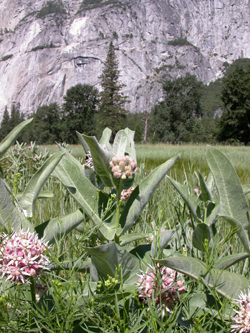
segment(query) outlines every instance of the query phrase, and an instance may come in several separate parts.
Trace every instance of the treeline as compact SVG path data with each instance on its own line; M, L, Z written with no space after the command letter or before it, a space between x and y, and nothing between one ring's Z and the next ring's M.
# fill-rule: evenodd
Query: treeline
M14 103L11 108L11 110L10 114L7 107L5 107L1 124L0 133L0 141L7 136L10 131L20 123L23 121L24 121L24 114L22 113L20 113L20 108L19 104L15 105ZM20 137L17 139L22 141L24 140Z
M192 142L205 142L209 143L222 142L234 144L248 144L250 140L250 59L239 59L229 66L225 64L225 74L224 78L211 83L207 86L198 81L195 76L188 74L175 80L167 80L163 82L164 99L153 107L150 113L129 113L124 110L123 106L127 98L121 93L122 85L119 81L118 64L113 46L111 42L101 78L102 92L87 84L79 84L69 89L64 97L64 101L61 107L56 103L41 107L32 115L34 119L32 123L22 135L20 139L26 142L35 141L39 144L53 144L57 142L78 143L76 131L99 137L105 127L110 127L113 131L113 136L121 128L128 127L135 131L135 142L160 142L169 143ZM0 139L4 138L8 132L24 119L18 108L12 105L11 114L5 109L1 125Z
M88 85L82 85L80 84L67 91L62 107L55 103L39 107L35 113L29 117L34 117L33 121L21 135L19 140L27 142L34 141L38 144L52 144L63 141L71 143L77 143L76 129L80 133L84 132L91 136L95 134L94 120L98 94L97 90ZM11 115L10 116L6 107L1 124L0 138L1 140L19 123L24 120L23 114L18 117L12 116L19 112L13 104L11 111Z

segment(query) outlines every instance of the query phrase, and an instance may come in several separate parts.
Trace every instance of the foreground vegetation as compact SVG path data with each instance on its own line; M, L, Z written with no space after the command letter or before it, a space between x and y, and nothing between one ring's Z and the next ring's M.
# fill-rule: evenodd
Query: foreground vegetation
M17 144L8 150L11 143L31 120L19 125L0 145L1 165L0 221L3 233L0 242L0 267L2 278L0 293L0 327L3 332L204 332L239 332L243 323L249 329L245 320L249 315L243 301L248 300L249 276L249 238L248 231L249 219L249 163L250 156L248 147L219 147L191 146L137 145L135 154L132 132L128 129L119 131L112 146L108 143L112 132L106 128L100 141L77 133L82 146L60 146L53 155L50 147L37 149L36 145ZM11 245L14 241L21 248L22 239L29 239L30 246L15 253ZM242 188L229 159L240 174ZM30 262L29 248L38 253ZM240 309L244 316L244 321L234 310ZM30 237L23 231L29 227ZM15 262L9 259L16 255ZM33 231L39 239L33 238Z

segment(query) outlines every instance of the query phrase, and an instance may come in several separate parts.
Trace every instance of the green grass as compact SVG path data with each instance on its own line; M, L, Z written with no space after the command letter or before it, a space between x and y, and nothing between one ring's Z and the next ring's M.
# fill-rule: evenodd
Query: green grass
M209 173L209 168L206 159L206 145L179 145L157 144L154 145L150 144L137 144L136 149L138 165L144 164L145 172L148 173L156 167L171 158L179 154L181 155L180 159L170 171L172 177L176 176L178 181L182 181L185 177L185 173L190 175L199 170L207 176ZM218 144L217 148L227 156L234 167L242 184L250 184L250 147L246 146L219 146ZM74 156L82 160L84 155L82 145L69 145L69 148ZM58 151L58 147L54 144L49 146L41 146L40 149L47 148L52 153Z
M156 145L136 145L137 157L139 163L144 162L148 170L152 169L164 162L170 158L179 154L182 155L180 159L171 170L172 174L174 170L180 181L183 177L183 173L184 169L187 174L199 170L207 176L209 172L209 168L206 161L206 145L171 145L160 144ZM246 184L250 183L250 172L249 168L250 162L250 147L244 146L237 147L231 146L215 146L227 156L234 167L240 179L242 184Z

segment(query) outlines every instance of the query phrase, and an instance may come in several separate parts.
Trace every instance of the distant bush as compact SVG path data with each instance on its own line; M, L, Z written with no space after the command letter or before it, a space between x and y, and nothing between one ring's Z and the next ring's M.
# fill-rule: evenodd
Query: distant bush
M121 3L119 1L115 0L109 0L102 2L102 0L84 0L81 5L80 10L76 13L79 13L84 10L91 9L93 9L105 6L111 4L121 6Z
M1 59L1 61L5 61L11 58L12 58L13 54L8 54L10 55L3 56Z
M113 37L114 39L118 39L118 35L116 31L113 32Z
M133 38L133 34L131 33L129 34L125 34L125 37L128 38Z
M40 50L47 48L55 48L56 47L52 42L48 45L40 45L33 48L32 48L30 52Z
M176 39L168 42L168 45L179 46L189 45L194 46L185 38L180 37Z
M46 16L50 14L66 14L66 12L62 3L56 4L51 1L50 1L48 2L47 2L45 7L44 7L38 12L37 17L38 18L44 18Z
M98 4L102 2L102 0L85 0L82 2L82 6L94 5Z

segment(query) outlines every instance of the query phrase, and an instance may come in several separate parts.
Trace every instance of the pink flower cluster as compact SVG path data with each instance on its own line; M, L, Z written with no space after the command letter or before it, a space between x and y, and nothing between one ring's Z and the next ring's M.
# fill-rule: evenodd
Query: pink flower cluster
M145 273L143 272L139 275L139 279L137 284L139 288L139 297L143 302L147 304L149 298L156 302L156 306L161 306L162 313L164 316L166 311L170 312L173 308L176 302L179 302L179 295L187 290L184 286L184 280L182 274L178 273L170 268L157 266L156 268L150 266L150 270Z
M250 331L250 290L248 290L248 294L244 294L242 291L241 293L238 300L235 300L235 303L238 307L238 311L234 310L236 314L235 315L232 319L232 320L234 324L232 326L231 324L232 332L249 333Z
M130 196L134 190L134 187L130 187L129 189L123 190L122 189L121 196L121 200L128 200Z
M128 177L129 177L138 170L136 164L136 163L131 157L124 155L125 156L117 157L113 157L111 161L110 162L110 167L112 168L113 176L116 178L120 178L125 179Z
M87 155L86 153L86 160L84 165L88 166L90 168L94 169L93 159L91 154L90 151Z
M0 272L2 275L2 279L5 275L8 280L15 282L20 282L24 284L26 283L29 284L28 278L40 274L44 270L48 270L49 260L45 254L45 252L48 248L48 243L45 242L44 239L38 239L38 234L27 231L20 230L19 232L13 232L10 236L5 234L1 235L0 254Z

